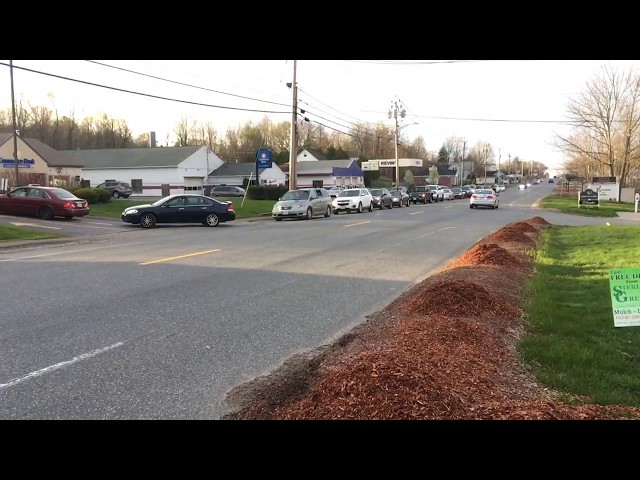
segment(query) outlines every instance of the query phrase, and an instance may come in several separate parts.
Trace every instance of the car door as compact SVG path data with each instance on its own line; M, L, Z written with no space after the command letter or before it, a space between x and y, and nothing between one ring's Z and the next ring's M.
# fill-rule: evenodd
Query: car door
M181 223L196 223L194 222L200 223L204 221L207 215L207 204L204 203L202 197L194 196L186 197L186 203L184 213L184 219Z
M49 205L51 203L48 196L45 191L38 188L29 188L27 195L24 199L25 205L24 210L26 215L33 216L38 216L41 207L45 205ZM55 210L51 204L52 210Z
M11 192L5 200L4 198L3 206L4 204L3 212L10 215L24 215L26 206L25 203L25 199L27 195L29 189L25 188L20 188Z
M328 206L330 206L330 197L326 191L326 189L323 193L322 189L317 189L315 190L317 197L317 210L318 214L324 214L326 211Z
M184 223L185 219L188 218L188 214L186 210L185 201L185 197L179 196L180 197L175 197L166 202L159 210L157 216L157 223Z

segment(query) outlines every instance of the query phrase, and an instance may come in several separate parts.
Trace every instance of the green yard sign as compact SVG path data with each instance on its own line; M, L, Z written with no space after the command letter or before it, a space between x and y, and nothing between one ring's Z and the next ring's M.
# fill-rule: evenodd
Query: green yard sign
M610 283L612 307L615 327L640 326L640 268L630 268L626 269L620 269L610 270Z

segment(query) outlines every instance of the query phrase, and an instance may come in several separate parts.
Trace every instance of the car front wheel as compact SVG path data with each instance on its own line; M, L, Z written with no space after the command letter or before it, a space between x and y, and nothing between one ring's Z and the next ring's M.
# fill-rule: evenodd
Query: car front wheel
M332 212L331 207L327 207L324 217L326 218L330 217Z
M307 210L306 215L306 219L310 220L311 219L313 218L313 213L311 208L310 206Z
M146 213L141 216L140 221L140 225L144 228L151 228L155 227L156 223L156 219L154 215L149 213Z
M371 203L370 202L368 211L371 212L373 211L373 204Z
M119 192L115 191L112 193L112 197L115 198L119 198L120 196Z

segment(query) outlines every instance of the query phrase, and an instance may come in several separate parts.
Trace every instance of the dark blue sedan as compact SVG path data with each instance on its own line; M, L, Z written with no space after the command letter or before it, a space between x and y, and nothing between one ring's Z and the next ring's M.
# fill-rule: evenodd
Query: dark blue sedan
M235 220L236 216L232 201L223 201L197 194L178 194L167 196L153 203L128 207L121 213L121 218L124 222L140 225L144 228L152 228L161 223L201 223L206 226L213 227L217 226L221 223Z

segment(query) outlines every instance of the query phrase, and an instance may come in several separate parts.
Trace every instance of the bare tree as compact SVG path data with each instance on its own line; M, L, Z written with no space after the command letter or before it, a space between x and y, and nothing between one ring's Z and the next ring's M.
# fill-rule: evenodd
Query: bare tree
M568 136L556 135L555 144L574 162L578 160L589 167L594 166L587 171L592 175L594 171L617 177L621 187L628 183L629 173L637 167L640 161L640 76L634 71L621 71L604 66L601 74L588 82L584 91L575 99L570 99L568 106L568 115L576 129Z

